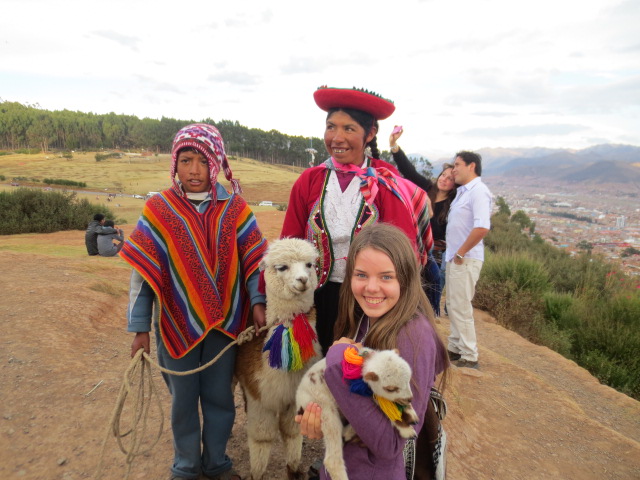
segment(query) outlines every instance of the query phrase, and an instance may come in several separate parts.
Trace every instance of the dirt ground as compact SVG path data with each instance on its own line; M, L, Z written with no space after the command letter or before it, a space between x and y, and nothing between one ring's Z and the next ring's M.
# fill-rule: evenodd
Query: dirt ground
M112 436L106 436L124 373L130 363L129 353L132 336L124 330L129 270L119 258L86 257L82 232L62 232L53 234L0 237L0 361L0 479L52 479L75 480L94 478L101 458L103 479L125 479L126 459ZM588 372L550 350L530 344L517 335L498 326L487 313L477 311L476 324L479 338L481 370L453 369L445 396L450 410L444 424L448 437L448 478L455 480L496 479L640 479L640 403L599 383ZM162 480L168 478L172 458L171 433L168 421L169 397L158 371L152 372L160 403L151 403L145 439L157 438L162 418L165 422L157 444L132 462L131 479ZM249 475L242 399L237 391L237 417L228 452L241 474ZM282 212L260 212L257 219L269 238L277 237L282 221ZM269 478L285 478L280 445L274 447ZM303 454L306 465L322 455L321 442L305 442ZM131 395L122 419L125 431L135 395ZM449 330L446 316L438 325L443 335ZM125 233L130 233L132 226L124 226Z

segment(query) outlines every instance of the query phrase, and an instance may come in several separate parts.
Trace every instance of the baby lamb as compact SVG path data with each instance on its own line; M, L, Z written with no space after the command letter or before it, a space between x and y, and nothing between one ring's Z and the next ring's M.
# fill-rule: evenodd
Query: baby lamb
M418 424L419 418L411 404L412 394L410 384L412 372L410 366L399 354L397 350L375 350L364 348L359 352L355 347L349 347L345 351L343 363L343 377L351 381L351 390L362 391L362 381L369 387L375 401L385 413L403 438L416 438L416 432L412 425ZM296 395L298 414L302 414L308 402L316 402L321 408L321 426L325 447L324 465L333 480L348 480L343 454L343 440L348 441L355 437L356 433L350 425L343 427L342 417L337 404L324 380L324 374L326 367L326 359L322 359L308 370L301 382Z
M253 480L265 479L272 445L280 434L284 445L287 476L289 480L305 478L301 466L302 438L299 427L294 421L296 409L295 398L297 387L308 368L320 358L320 348L315 330L316 316L314 305L314 292L317 286L317 275L314 266L319 253L311 243L300 239L287 238L272 242L260 266L264 273L266 296L266 323L269 328L264 337L257 337L239 347L236 362L235 374L242 388L245 400L251 476Z

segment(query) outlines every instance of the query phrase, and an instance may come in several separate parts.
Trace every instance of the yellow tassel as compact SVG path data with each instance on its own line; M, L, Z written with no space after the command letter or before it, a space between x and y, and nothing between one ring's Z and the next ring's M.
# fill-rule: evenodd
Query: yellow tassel
M401 412L395 403L385 398L376 396L374 393L374 398L385 415L393 422L401 420Z
M303 368L304 364L301 354L299 344L295 340L291 332L291 345L292 349L291 368L290 366L291 371L297 371Z

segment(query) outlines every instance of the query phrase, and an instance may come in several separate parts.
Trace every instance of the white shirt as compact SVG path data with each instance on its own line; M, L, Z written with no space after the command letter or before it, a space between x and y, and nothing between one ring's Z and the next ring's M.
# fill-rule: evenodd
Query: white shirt
M445 261L450 262L468 237L473 228L481 228L490 229L490 220L492 205L492 195L487 186L482 182L480 177L476 177L465 185L458 187L455 198L451 204L446 231L446 241L447 247L445 255ZM484 261L484 244L482 240L466 253L465 257Z

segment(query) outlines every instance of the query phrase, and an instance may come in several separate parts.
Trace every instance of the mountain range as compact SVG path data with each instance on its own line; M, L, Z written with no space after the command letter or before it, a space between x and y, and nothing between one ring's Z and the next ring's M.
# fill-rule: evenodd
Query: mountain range
M562 181L592 183L640 183L640 147L617 144L602 144L579 150L572 149L528 148L485 148L477 151L483 158L483 176L526 177L549 178ZM452 161L450 159L442 159L434 162L434 172L439 172L441 163Z

